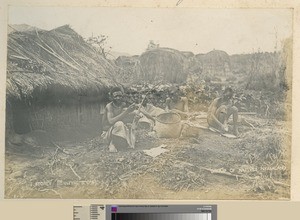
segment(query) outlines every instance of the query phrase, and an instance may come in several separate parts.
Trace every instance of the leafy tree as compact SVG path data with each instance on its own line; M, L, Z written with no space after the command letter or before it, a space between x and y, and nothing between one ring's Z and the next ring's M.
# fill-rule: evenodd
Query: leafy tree
M107 59L107 55L109 55L112 48L113 47L108 46L107 44L108 40L108 36L106 35L102 35L98 36L92 36L87 39L86 42L96 47L104 58Z

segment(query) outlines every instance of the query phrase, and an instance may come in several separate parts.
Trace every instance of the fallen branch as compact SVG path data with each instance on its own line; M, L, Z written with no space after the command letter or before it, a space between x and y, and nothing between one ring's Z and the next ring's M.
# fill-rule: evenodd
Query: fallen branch
M66 164L71 170L78 178L80 181L82 179L75 171L71 165L70 164Z
M254 112L239 112L239 115L255 115L258 113Z
M237 174L233 174L228 172L221 169L211 169L203 167L198 167L201 169L207 170L208 171L212 173L212 174L216 174L223 175L231 177L235 177L236 179L241 178L246 179L253 180L257 179L255 177L251 177ZM290 187L290 185L277 181L273 181L272 179L272 181L275 185L279 185L285 187Z
M269 106L268 104L266 108L265 114L266 118L270 113L269 108Z
M61 200L62 198L61 194L56 191L57 190L51 189L42 189L37 191L42 192L52 191L53 192L60 197Z
M244 118L243 117L241 123L244 125L249 126L254 129L255 129L255 126L253 125Z
M63 152L63 153L67 155L71 155L72 157L73 154L68 153L65 149L61 147L52 141L51 142L52 144L58 148L56 149L58 149Z
M55 164L56 162L57 164L58 159L57 161L57 156L59 148L58 150L58 147L53 155L53 159L51 163L49 162L48 164L50 168L51 173L54 175L53 168L53 167Z

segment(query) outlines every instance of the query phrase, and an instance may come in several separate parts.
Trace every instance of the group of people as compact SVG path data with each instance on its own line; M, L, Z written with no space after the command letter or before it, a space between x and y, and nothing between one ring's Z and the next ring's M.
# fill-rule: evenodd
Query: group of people
M173 112L179 114L182 119L187 119L189 111L188 104L188 99L180 95L180 91L177 87L171 91L168 98L165 101L165 109L154 106L151 101L147 96L142 97L141 104L133 103L129 105L124 101L124 91L120 88L114 88L110 93L111 99L112 101L106 105L103 116L102 122L104 131L102 137L107 141L109 152L117 152L120 147L134 148L136 140L136 130L140 124L147 124L151 130L155 123L155 117L164 112ZM237 119L238 121L238 109L232 104L233 90L230 88L226 88L223 93L223 95L214 99L208 108L207 119L208 125L213 128L222 133L232 133L238 137ZM233 119L233 127L228 126L228 120L231 115Z

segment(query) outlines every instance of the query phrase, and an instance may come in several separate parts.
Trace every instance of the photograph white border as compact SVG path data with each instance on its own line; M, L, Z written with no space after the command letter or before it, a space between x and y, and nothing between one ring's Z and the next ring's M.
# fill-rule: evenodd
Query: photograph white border
M60 210L68 205L81 202L77 200L69 200L61 201L53 200L49 201L41 200L28 200L24 201L16 200L11 200L3 201L4 195L4 155L5 137L4 133L5 129L5 101L6 47L6 42L7 38L6 34L7 26L7 9L8 5L62 6L66 7L71 6L100 7L176 7L177 0L156 0L152 1L132 0L123 1L119 0L102 1L92 0L87 1L81 0L15 0L7 1L3 0L0 6L0 29L1 27L0 36L0 84L0 98L1 102L0 109L0 128L1 132L0 137L0 181L0 218L3 219L2 215L6 213L14 207L23 204L24 206L35 205L46 211L50 204L51 206L50 211ZM300 94L299 90L300 86L300 76L299 72L300 68L300 4L299 0L284 0L286 1L272 0L263 1L255 0L250 1L242 0L231 0L227 1L215 0L183 0L178 7L218 8L294 8L294 25L293 38L294 42L293 53L293 109L292 118L293 122L292 143L292 159L291 195L290 208L298 209L294 207L300 207L299 203L292 203L292 201L300 201L300 150L299 145L300 117L299 113ZM124 203L141 204L150 202L146 200L123 200L119 201L111 200L84 200L84 203L91 203L95 202L100 203ZM158 203L199 203L199 201L155 201L151 200L151 204ZM69 207L68 213L62 213L60 217L55 219L68 219L68 216L71 216L71 207ZM248 202L250 207L260 207L261 204L267 204L257 201ZM225 204L232 204L232 207L239 207L238 203L233 201L229 201ZM53 213L44 219L51 219L49 216L58 216ZM15 213L14 216L23 215ZM210 201L204 201L204 203L210 203ZM224 201L219 203L224 205ZM272 204L273 202L266 202ZM247 217L244 219L251 219ZM33 219L39 219L36 217Z

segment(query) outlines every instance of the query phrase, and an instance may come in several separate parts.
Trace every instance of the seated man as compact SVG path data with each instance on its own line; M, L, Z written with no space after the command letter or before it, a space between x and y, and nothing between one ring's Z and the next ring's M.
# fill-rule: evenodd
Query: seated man
M209 125L210 126L218 130L223 133L229 132L228 131L228 125L227 125L229 117L232 115L233 117L233 134L237 136L239 135L238 132L237 125L238 115L238 111L237 107L233 106L231 100L233 96L233 90L230 88L226 88L224 91L223 96L219 98L214 99L214 100L209 107L208 112L207 121Z
M112 98L112 102L108 103L105 108L105 112L103 118L104 130L107 130L103 134L103 138L106 139L109 145L109 152L117 152L117 147L125 147L134 148L135 144L135 135L124 123L125 119L127 119L134 114L133 112L137 106L136 104L131 104L126 110L123 100L123 91L119 88L114 88L111 93Z
M188 99L185 97L181 97L180 95L180 91L178 90L172 90L170 93L170 97L166 99L166 111L169 111L177 113L181 116L182 120L183 119L187 118L188 115L187 114L189 110L188 107Z
M152 130L155 124L155 117L165 112L164 110L158 107L154 106L152 102L153 98L150 94L149 97L145 98L145 99L142 104L140 111L142 113L142 117L139 120L139 126L142 128L147 128L150 130Z

